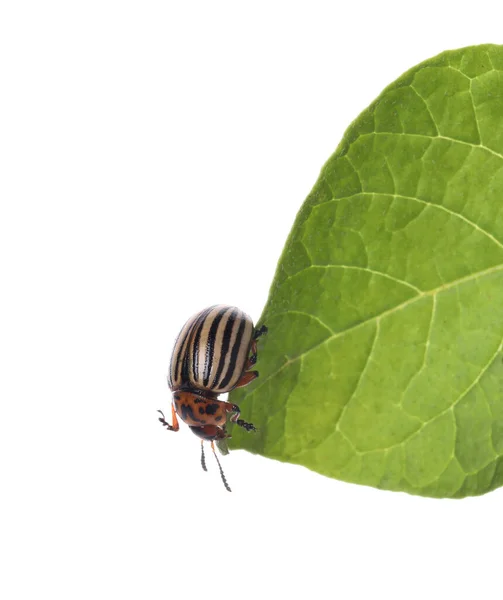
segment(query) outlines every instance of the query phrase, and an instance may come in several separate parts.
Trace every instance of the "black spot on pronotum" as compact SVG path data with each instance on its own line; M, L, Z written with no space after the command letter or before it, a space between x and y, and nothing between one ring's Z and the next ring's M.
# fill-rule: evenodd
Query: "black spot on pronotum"
M208 404L206 407L206 414L209 415L215 415L216 413L219 409L219 404L215 403L211 404Z
M186 404L182 404L180 408L182 415L181 413L182 420L186 421L188 416L190 420L201 423L205 422L201 420L195 416L193 410L191 406Z
M205 408L201 406L200 408L199 406L199 412L201 415L205 414Z
M175 400L180 400L180 398L179 394L174 394L173 397Z

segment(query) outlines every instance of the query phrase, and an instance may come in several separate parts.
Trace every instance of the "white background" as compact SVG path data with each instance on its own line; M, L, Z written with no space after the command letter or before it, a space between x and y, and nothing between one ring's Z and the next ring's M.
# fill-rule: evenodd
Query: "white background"
M324 478L305 469L236 451L221 460L234 493L224 491L212 456L208 454L209 474L199 468L199 442L185 427L176 435L161 429L155 409L170 410L166 377L172 342L187 316L214 302L239 305L256 319L260 316L282 247L297 211L349 123L394 79L417 63L447 49L502 40L498 3L284 2L91 2L6 2L0 8L0 255L1 259L0 400L0 595L1 599L322 598L487 598L501 595L502 489L481 498L439 501L380 491Z

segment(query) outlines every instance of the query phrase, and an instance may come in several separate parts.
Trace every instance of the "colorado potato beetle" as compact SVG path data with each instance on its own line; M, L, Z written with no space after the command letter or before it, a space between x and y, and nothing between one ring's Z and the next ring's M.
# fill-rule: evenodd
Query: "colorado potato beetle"
M214 441L230 437L226 431L227 419L248 431L257 431L253 424L240 419L240 410L237 405L217 399L219 395L248 384L258 377L258 372L250 369L257 361L257 339L268 331L266 327L255 328L250 317L237 307L216 304L194 315L185 323L176 340L171 358L168 382L172 395L172 425L167 422L162 411L159 420L169 431L179 431L178 416L201 440L201 466L207 471L204 453L204 442L209 441L217 462L223 483L227 490L231 491L224 474L214 447Z

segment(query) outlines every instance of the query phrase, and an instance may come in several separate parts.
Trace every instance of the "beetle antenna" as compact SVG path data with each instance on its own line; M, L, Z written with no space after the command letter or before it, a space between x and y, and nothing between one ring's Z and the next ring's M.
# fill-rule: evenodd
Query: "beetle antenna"
M204 450L204 440L201 440L201 465L204 471L207 471L206 463L205 459Z
M219 469L222 481L227 491L231 492L232 491L228 484L226 479L222 468L214 447L214 443L212 440L211 445L211 447L217 462Z

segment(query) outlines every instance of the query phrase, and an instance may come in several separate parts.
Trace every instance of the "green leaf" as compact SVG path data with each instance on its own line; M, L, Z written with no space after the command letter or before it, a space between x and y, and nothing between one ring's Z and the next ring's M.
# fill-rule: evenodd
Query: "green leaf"
M244 416L260 429L254 436L234 426L230 446L308 467L325 475L352 482L435 497L459 497L484 493L503 484L503 46L487 45L446 52L411 69L390 86L350 126L301 209L286 243L260 323L269 326L269 334L259 342L259 381L231 394L231 401L240 405Z

